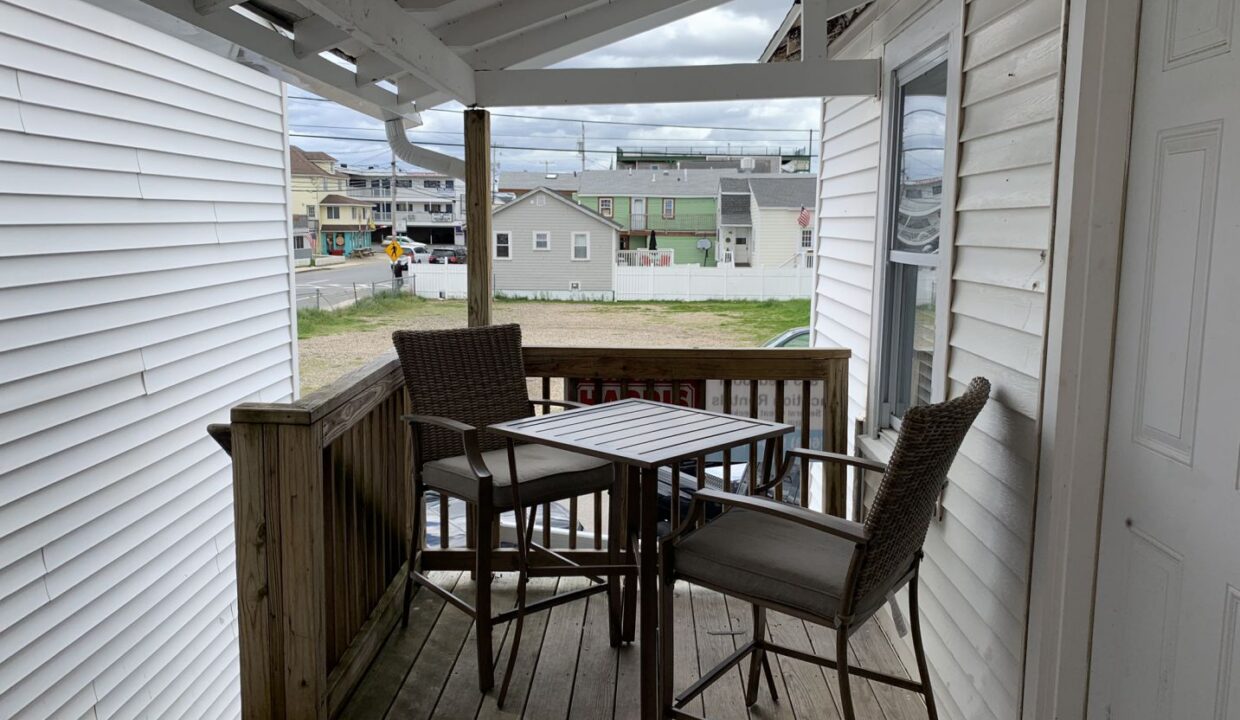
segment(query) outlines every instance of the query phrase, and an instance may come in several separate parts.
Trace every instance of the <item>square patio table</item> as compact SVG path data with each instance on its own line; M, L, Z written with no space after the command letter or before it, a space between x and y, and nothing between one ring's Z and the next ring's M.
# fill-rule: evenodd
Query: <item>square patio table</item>
M658 466L670 465L677 474L680 461L782 436L794 429L791 425L645 400L629 399L492 425L488 429L512 442L519 441L541 444L601 458L640 469L639 498L639 570L641 635L640 650L641 718L658 718L663 715L658 703L657 632L658 589L657 584L657 524ZM762 467L763 484L769 479L776 442L766 442ZM626 639L632 639L632 629L625 629ZM678 498L673 499L672 508L679 510ZM633 597L626 587L626 597Z

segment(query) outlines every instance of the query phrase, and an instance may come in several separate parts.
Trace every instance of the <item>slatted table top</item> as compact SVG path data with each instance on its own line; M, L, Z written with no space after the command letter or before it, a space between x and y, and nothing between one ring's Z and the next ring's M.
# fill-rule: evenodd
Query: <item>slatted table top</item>
M503 436L583 453L639 467L650 468L760 440L777 437L794 429L788 424L748 418L640 399L629 399L492 425L489 430Z

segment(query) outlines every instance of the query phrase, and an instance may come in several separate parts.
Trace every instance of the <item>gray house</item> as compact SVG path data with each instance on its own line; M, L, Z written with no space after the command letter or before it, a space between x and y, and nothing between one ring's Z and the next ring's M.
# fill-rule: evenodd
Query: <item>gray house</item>
M497 294L573 299L597 298L610 299L614 288L614 273L618 232L620 225L546 187L539 187L494 210L492 249L494 261L494 289Z

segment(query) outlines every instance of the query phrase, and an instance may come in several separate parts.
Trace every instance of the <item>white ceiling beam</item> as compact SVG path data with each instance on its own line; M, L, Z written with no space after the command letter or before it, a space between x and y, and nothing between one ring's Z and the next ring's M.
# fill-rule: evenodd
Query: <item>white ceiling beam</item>
M196 36L188 32L178 37L238 61L278 79L297 86L369 116L384 120L394 116L417 118L412 103L400 100L395 93L375 85L356 87L353 72L316 55L300 58L294 53L292 41L269 28L231 11L204 16L198 15L193 0L143 0L147 5L174 17L202 31Z
M877 95L879 88L880 67L878 60L842 60L830 61L771 64L756 63L706 66L481 71L476 75L478 104L488 107L521 106L542 106L775 99L779 98Z
M398 5L389 1L375 2L371 0L300 0L305 7L342 29L371 49L385 56L402 69L408 71L438 90L447 93L464 104L475 104L474 69Z
M434 10L449 4L455 0L398 0L398 4L406 10L415 11L419 11Z
M359 87L386 79L402 73L402 69L390 60L376 52L367 52L356 57L355 84ZM419 82L424 91L429 91L428 85Z
M205 15L228 9L245 1L246 0L194 0L195 10L200 14Z
M295 22L293 27L294 39L294 52L297 56L302 58L319 54L335 46L348 39L348 34L317 15L313 15L302 20Z
M512 0L492 6L483 8L435 27L432 31L447 45L453 47L472 47L499 39L601 4L603 0Z

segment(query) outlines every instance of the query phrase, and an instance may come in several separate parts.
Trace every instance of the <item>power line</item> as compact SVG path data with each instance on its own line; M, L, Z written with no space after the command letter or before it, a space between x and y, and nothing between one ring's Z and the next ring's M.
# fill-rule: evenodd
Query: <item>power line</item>
M545 121L595 124L645 127L691 129L724 130L743 132L789 132L804 133L809 132L812 128L772 128L674 124L627 121L609 121L550 116L534 116L492 112L491 116L523 120L540 120ZM290 95L289 100L298 100L320 102L334 102L324 98ZM462 111L452 110L441 108L428 108L430 112L450 113L459 115Z
M297 137L340 141L373 142L387 143L387 138L373 138L340 136L300 133L289 133L290 137ZM500 145L492 145L493 149L506 150L535 151L546 152L564 152L576 154L584 151L574 148L557 148L530 146ZM420 145L464 148L464 143L430 142L419 142ZM611 155L615 153L615 148L609 149L584 149L585 153L604 154ZM817 157L812 152L809 157Z

